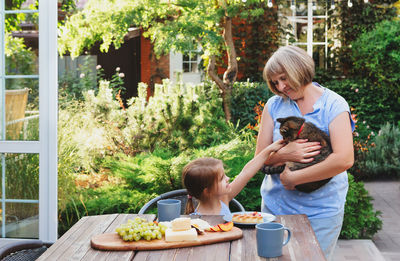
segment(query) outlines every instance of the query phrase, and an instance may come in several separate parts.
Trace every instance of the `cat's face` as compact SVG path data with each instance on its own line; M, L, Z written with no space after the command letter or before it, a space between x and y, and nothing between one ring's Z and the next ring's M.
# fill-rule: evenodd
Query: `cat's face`
M305 121L303 118L290 116L292 117L282 118L278 118L277 120L280 124L281 122L280 128L280 132L285 142L295 141L293 140L297 139L297 135L301 126L304 122Z

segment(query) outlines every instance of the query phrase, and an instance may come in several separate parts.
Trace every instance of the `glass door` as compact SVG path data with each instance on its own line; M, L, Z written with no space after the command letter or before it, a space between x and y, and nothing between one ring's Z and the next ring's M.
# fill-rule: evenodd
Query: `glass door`
M57 238L57 84L57 58L56 41L57 19L57 1L10 1L0 0L1 31L0 42L0 164L0 179L1 183L0 192L1 201L0 210L1 238L33 238L40 239L46 242L54 242Z

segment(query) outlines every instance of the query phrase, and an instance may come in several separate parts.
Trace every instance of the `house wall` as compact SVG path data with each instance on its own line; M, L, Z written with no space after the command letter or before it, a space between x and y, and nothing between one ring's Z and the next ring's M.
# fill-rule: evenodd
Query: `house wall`
M154 83L162 83L162 79L169 78L170 72L170 56L166 55L162 56L158 59L152 50L152 46L150 40L146 38L145 39L141 33L141 63L140 61L141 69L141 81L149 85L148 91L148 96L152 95L154 90Z
M169 77L172 82L176 82L177 80L178 75L180 74L184 83L188 83L197 84L201 82L203 77L203 73L200 71L196 73L183 73L183 57L182 53L177 53L171 52L170 55L170 72Z

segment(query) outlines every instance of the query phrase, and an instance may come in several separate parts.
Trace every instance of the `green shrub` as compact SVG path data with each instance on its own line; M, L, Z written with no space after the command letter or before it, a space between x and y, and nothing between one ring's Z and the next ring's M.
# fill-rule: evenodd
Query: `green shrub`
M340 238L345 239L362 239L371 238L376 232L382 228L382 222L379 218L381 211L374 211L372 203L371 204L372 197L368 195L368 193L364 186L363 182L355 182L353 176L349 173L349 188L346 199L345 210L343 224L342 229L340 234Z
M328 82L323 85L339 94L345 98L349 105L349 106L353 108L352 113L356 115L357 121L356 135L362 140L365 140L372 132L377 133L382 125L383 125L387 122L397 123L400 119L400 111L395 109L399 106L399 104L396 96L390 95L384 90L375 85L366 79L345 79L341 80L335 80Z
M156 84L154 95L147 100L147 86L142 83L139 84L138 91L138 97L135 97L128 101L127 118L126 128L123 131L125 146L133 148L139 151L152 151L157 147L162 148L166 148L178 154L183 150L191 148L200 148L206 146L211 146L225 142L229 140L235 135L234 130L230 125L225 122L224 114L222 108L222 101L218 89L214 83L205 82L198 85L187 85L182 83L172 84L168 80L164 80L162 85Z
M60 210L60 225L59 234L63 233L83 216L88 215L94 215L112 213L137 213L142 206L149 200L157 195L164 193L171 190L182 188L181 175L182 169L187 163L196 158L201 157L213 157L221 159L225 164L226 173L230 177L235 177L249 160L253 157L255 144L254 139L250 140L237 138L225 144L221 144L210 148L189 150L185 151L178 155L165 149L158 149L151 153L148 152L139 154L134 157L125 155L121 153L113 157L106 157L106 161L102 162L102 167L108 170L109 175L113 175L119 178L120 183L107 186L96 189L78 189L76 194L67 195L64 199L68 201L65 207ZM236 197L247 209L259 209L261 200L259 190L263 176L261 174L253 178L249 186Z
M352 69L354 65L351 55L356 48L351 44L365 32L371 32L375 28L376 24L384 20L390 20L397 16L396 12L397 8L392 4L399 0L377 0L371 1L367 4L360 0L356 1L352 1L352 6L348 7L348 1L335 1L336 5L336 9L330 9L328 12L330 18L329 25L330 30L328 33L332 36L332 40L335 39L331 44L336 47L330 49L331 54L327 56L328 64L340 71L341 75L339 76L353 77L358 75L362 72L358 71L353 74ZM367 43L371 47L376 41L381 39L373 38L371 42ZM375 49L371 49L372 53L369 54L373 55L379 51ZM335 46L338 39L340 42L340 46Z
M95 190L91 189L80 190L80 197L69 197L68 200L69 201L65 208L59 213L59 225L58 229L59 235L63 234L81 218L88 215L96 215L118 213L137 213L144 204L157 195L153 194L143 193L136 190L129 190L122 187L115 186L111 187L100 188Z
M375 29L364 33L352 43L351 55L353 63L353 74L359 77L368 79L369 82L377 87L377 90L399 97L400 93L400 24L398 20L394 20L390 21L384 21L376 25Z
M236 125L238 124L239 128L241 129L245 127L249 124L253 125L256 123L255 116L254 108L259 102L266 103L269 98L274 95L269 89L265 82L248 82L235 82L233 88L231 101L232 107L232 122Z
M393 177L400 177L400 128L394 125L388 123L382 127L378 134L373 141L375 145L365 152L365 157L363 163L364 170L361 174L363 178L384 177L384 178Z

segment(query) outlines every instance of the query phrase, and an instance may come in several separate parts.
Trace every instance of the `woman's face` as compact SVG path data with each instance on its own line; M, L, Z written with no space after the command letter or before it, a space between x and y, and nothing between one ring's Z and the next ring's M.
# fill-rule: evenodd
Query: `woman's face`
M285 73L281 73L283 74L276 74L278 75L271 76L271 80L274 85L278 91L287 97L293 100L299 99L301 95L299 91L296 91L290 87L287 77Z

